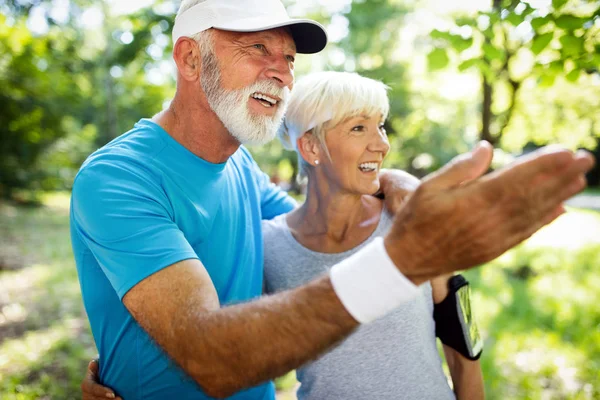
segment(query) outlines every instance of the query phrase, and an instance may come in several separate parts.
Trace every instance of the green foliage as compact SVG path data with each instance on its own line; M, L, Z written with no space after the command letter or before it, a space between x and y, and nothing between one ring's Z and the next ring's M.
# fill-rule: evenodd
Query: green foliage
M434 47L428 55L430 70L437 70L445 66L447 58L443 56L443 49L454 52L459 60L458 69L464 71L472 68L477 70L495 92L501 86L509 85L514 93L506 109L501 112L493 112L493 102L484 98L483 105L492 115L491 119L483 121L482 138L499 142L513 115L513 109L517 104L519 88L528 80L535 80L540 88L551 88L559 78L576 84L582 75L597 74L600 63L600 28L600 4L596 2L579 2L575 0L554 0L550 9L541 8L526 1L495 0L490 11L480 11L475 15L454 18L456 27L467 28L468 36L464 35L464 30L439 31L434 29L430 34ZM520 69L518 74L514 73L511 67L514 63L529 66ZM472 57L475 52L480 57Z
M0 95L0 134L2 138L0 145L0 193L8 188L25 187L38 173L34 166L38 157L55 140L65 134L61 126L61 115L65 107L75 102L75 96L70 91L69 79L63 72L64 64L48 63L48 50L52 43L46 38L42 39L33 37L22 20L8 26L6 17L0 13L0 85L3 89Z
M536 55L540 54L550 43L554 36L554 32L546 32L548 33L538 34L536 33L531 46L531 51Z
M428 61L428 65L431 70L437 70L445 68L449 62L449 58L447 53L445 49L441 48L436 48L429 53L427 57Z
M105 38L99 37L97 32L80 28L74 20L94 2L81 1L69 3L71 20L59 25L50 19L47 33L33 35L26 26L27 14L37 3L22 2L17 6L0 9L0 85L3 89L0 95L0 196L10 196L15 189L24 188L35 190L68 188L78 167L89 153L132 127L133 123L142 117L148 117L160 110L163 103L173 91L171 79L157 85L148 81L146 71L159 67L158 62L148 54L147 49L152 40L170 30L169 19L148 9L131 16L112 17L105 12ZM118 40L122 33L122 27L132 27L134 35L132 45L128 46Z

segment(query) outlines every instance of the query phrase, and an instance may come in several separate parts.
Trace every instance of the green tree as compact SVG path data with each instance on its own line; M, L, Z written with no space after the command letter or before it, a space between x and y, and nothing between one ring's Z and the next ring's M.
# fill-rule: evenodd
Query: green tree
M0 145L0 191L5 196L9 196L14 188L26 187L39 176L40 171L36 169L36 162L41 153L57 139L65 135L62 123L62 114L78 101L77 93L73 91L69 75L64 72L68 66L60 59L48 62L54 53L52 49L56 47L52 37L34 38L26 26L24 19L20 18L9 24L6 15L0 14L0 85L3 89L0 95L0 134L2 138Z
M90 152L127 130L140 118L150 116L161 109L163 103L173 91L173 78L164 79L160 82L153 82L148 78L154 69L160 68L170 48L170 41L166 34L171 30L172 14L163 15L158 7L144 9L133 15L111 15L105 2L78 0L69 3L68 17L62 21L54 21L48 11L53 6L51 1L0 2L0 83L4 89L0 96L0 131L2 138L0 149L0 192L7 197L17 188L36 189L68 188L79 165ZM46 32L34 34L27 28L27 18L35 7L44 10L48 26ZM103 14L102 30L89 29L78 22L82 14L94 6ZM168 70L160 76L169 76Z
M428 54L429 67L433 70L444 68L450 63L449 53L456 53L460 61L458 68L461 72L474 67L482 76L481 138L500 145L501 139L515 112L521 89L527 80L534 80L539 88L550 88L559 77L571 82L576 83L582 75L597 74L600 63L600 3L574 0L553 0L549 8L535 8L528 1L514 0L493 0L491 9L472 16L455 18L456 31L433 30L430 35L436 47ZM501 92L505 94L502 98L494 95Z

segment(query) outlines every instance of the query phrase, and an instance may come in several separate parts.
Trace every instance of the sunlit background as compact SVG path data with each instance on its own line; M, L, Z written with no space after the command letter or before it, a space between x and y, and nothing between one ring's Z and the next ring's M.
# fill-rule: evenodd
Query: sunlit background
M179 1L120 0L0 0L0 399L80 399L79 386L88 361L96 352L82 304L69 242L68 223L69 192L75 173L87 155L128 129L140 118L151 116L167 105L175 90L170 32ZM586 148L600 158L600 1L566 0L473 0L451 1L366 0L284 1L291 16L315 18L327 27L331 44L319 55L299 55L296 65L296 76L319 70L351 70L383 81L390 86L391 114L386 123L392 149L385 164L423 177L484 138L495 145L494 168L503 166L522 154L546 144L559 143L573 150ZM473 287L474 305L486 343L482 359L488 399L600 399L600 174L598 168L588 175L589 189L569 201L568 213L515 249L468 275ZM295 156L275 142L251 150L259 164L279 184L301 199L302 187L295 179L297 165ZM278 380L279 399L294 399L295 380L293 372Z

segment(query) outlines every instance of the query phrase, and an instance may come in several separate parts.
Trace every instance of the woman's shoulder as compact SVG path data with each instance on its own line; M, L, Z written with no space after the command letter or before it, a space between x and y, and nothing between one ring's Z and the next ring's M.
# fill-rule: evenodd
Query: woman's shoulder
M289 229L286 222L286 214L282 214L268 220L264 219L261 221L262 225L262 229L263 237L264 238L280 235L284 232Z

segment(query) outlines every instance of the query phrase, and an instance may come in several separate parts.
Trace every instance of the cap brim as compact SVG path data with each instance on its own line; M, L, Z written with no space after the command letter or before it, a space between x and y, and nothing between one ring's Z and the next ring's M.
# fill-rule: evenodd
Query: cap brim
M229 26L225 25L213 26L214 28L224 30L238 32L254 32L284 27L289 27L296 46L297 53L306 54L312 54L317 53L324 49L328 40L325 28L318 22L306 19L287 19L278 23L273 23L272 19L268 22L262 19L256 19L246 20L242 22L236 21L236 26Z

